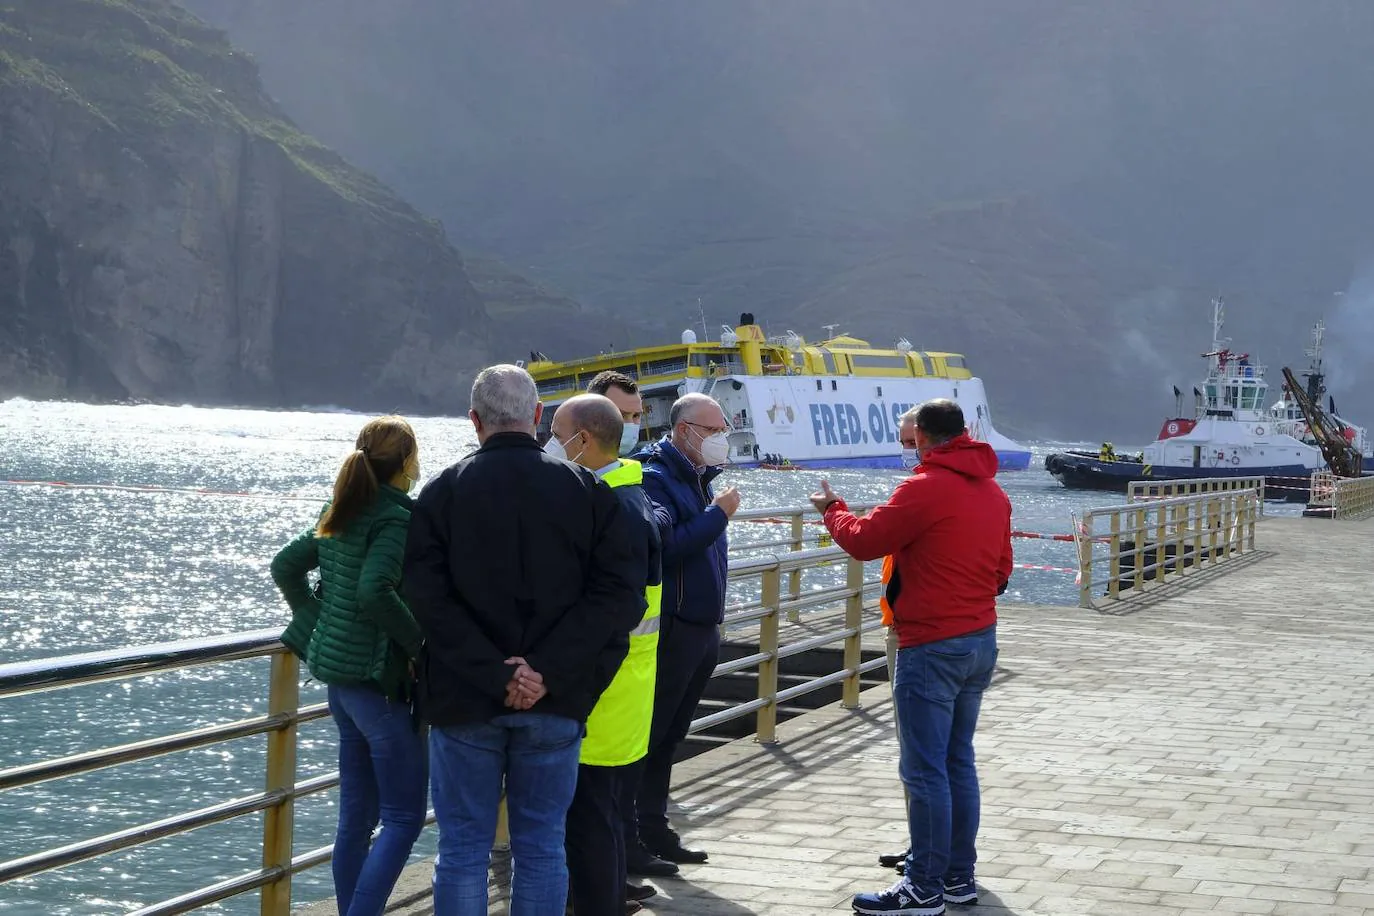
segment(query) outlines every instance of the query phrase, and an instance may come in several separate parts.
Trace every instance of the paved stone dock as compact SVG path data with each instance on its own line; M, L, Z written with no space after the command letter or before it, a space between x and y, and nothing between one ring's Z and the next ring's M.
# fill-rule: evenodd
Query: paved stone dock
M1277 914L1374 915L1374 524L1279 518L1261 523L1259 555L1163 597L1149 596L1107 615L1075 608L1009 606L1002 609L1000 670L985 705L977 743L984 793L978 876L983 896L978 908L949 907L974 916ZM782 724L779 745L764 748L747 739L709 752L679 766L674 794L690 842L710 850L710 864L685 868L681 879L658 882L651 914L806 916L848 911L852 893L884 887L895 875L876 866L876 854L906 845L889 691L884 687L867 691L857 712L830 707ZM424 866L408 874L402 897L429 880ZM429 912L424 902L405 907L405 912Z

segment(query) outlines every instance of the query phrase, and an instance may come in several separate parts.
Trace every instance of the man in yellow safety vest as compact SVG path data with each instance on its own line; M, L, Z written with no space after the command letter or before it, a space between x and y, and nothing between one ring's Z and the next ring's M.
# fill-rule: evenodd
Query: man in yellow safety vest
M629 634L628 651L590 715L581 747L578 783L566 824L566 849L571 903L576 916L619 916L627 911L627 869L622 798L633 804L633 786L625 784L628 768L646 755L649 740L656 673L661 584L661 545L650 502L642 489L643 470L638 462L618 457L622 443L622 411L604 395L588 394L571 398L556 410L546 451L590 469L615 491L623 510L635 519L645 572L645 610L639 626ZM607 657L619 661L621 647L611 647ZM639 908L638 901L629 901L629 913Z

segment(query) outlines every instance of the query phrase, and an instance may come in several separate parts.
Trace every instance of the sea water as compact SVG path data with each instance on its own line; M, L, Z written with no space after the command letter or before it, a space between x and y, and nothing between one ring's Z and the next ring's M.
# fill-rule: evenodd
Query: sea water
M286 625L289 613L270 580L268 566L276 550L313 521L366 416L342 412L285 412L152 406L118 407L14 400L0 404L0 482L0 527L0 661L9 662ZM0 700L0 768L263 714L266 706L268 661L258 659ZM262 790L265 741L259 736L0 794L0 860L7 860ZM260 866L261 814L0 886L0 913L119 914ZM726 470L722 482L740 487L744 507L801 506L823 476L851 502L882 501L903 476L899 471L847 470L835 472ZM1072 510L1118 498L1065 491L1039 467L1047 446L1038 446L1032 470L999 477L1013 500L1015 528L1068 534ZM457 460L477 445L472 427L464 419L414 419L425 476ZM1006 599L1034 603L1074 604L1072 573L1018 568ZM321 793L297 804L296 851L315 849L332 841L334 793ZM301 726L300 779L334 770L334 727L326 720ZM1073 565L1072 544L1047 540L1017 540L1017 563L1066 568ZM786 538L786 526L741 522L730 527L736 545ZM298 901L330 896L327 866L294 878ZM808 590L839 580L843 566L807 575ZM231 914L257 912L254 894L218 906ZM302 688L302 703L320 702L324 691L313 681ZM416 857L433 853L433 830L417 846ZM44 481L78 486L18 485L13 481ZM811 527L811 547L822 530Z

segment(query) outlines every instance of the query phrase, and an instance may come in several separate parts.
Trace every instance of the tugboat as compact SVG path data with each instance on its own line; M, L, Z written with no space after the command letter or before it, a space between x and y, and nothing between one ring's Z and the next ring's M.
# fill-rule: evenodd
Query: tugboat
M1311 472L1328 467L1322 450L1285 432L1266 405L1265 367L1229 349L1230 340L1222 337L1224 302L1217 298L1213 302L1213 336L1211 349L1202 355L1208 362L1208 374L1201 390L1194 388L1194 416L1185 416L1182 393L1176 388L1176 415L1163 423L1156 440L1136 458L1118 457L1107 443L1100 452L1070 451L1051 454L1045 460L1045 468L1067 488L1125 492L1131 481L1264 476L1268 492L1298 501L1307 499Z
M1325 398L1329 406L1329 416L1340 433L1353 448L1361 453L1365 467L1374 467L1374 453L1367 430L1343 419L1338 414L1334 398L1327 393L1322 358L1322 347L1324 335L1324 322L1319 320L1312 330L1312 344L1304 351L1310 359L1309 369L1303 373L1306 396L1311 404L1320 405ZM1277 430L1315 447L1320 446L1309 426L1298 401L1285 383L1282 398L1271 407L1270 413Z

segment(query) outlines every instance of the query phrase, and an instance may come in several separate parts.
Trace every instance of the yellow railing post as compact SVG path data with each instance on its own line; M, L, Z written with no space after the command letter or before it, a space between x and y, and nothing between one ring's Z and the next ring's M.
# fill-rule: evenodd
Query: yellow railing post
M1218 540L1220 532L1221 518L1221 508L1219 499L1214 498L1207 501L1208 537L1208 559L1209 565L1217 562L1219 546Z
M1155 510L1156 514L1155 525L1155 582L1162 585L1165 581L1167 573L1167 507L1156 505Z
M758 698L767 702L758 711L756 717L756 742L763 744L776 743L777 706L776 701L779 679L779 661L777 655L779 647L779 609L781 585L781 572L775 567L762 572L762 604L769 612L760 620L759 652L768 656L758 667Z
M795 552L804 549L804 522L803 513L799 511L791 516L791 533L792 539L791 550ZM789 573L789 594L792 599L797 599L801 596L802 570L798 569ZM793 610L788 613L788 620L795 623L800 622L800 610Z
M1256 492L1254 497L1247 500L1247 550L1254 551L1256 544L1256 525L1263 508L1262 489Z
M1121 527L1121 512L1113 511L1110 518L1109 570L1108 587L1108 595L1113 599L1119 599L1120 595Z
M1142 548L1146 530L1147 509L1142 507L1136 511L1133 521L1132 542L1134 546L1133 587L1138 595L1143 588L1145 580L1145 572L1144 568L1145 556Z
M1079 575L1079 596L1080 606L1086 608L1095 608L1092 595L1093 564L1093 515L1085 514L1080 521L1075 519L1075 533L1077 537Z
M1237 535L1237 520L1235 516L1236 507L1234 495L1228 494L1222 497L1222 513L1224 532L1224 541L1223 558L1229 560L1232 554L1234 545Z
M290 718L286 727L267 733L266 791L293 790L295 785L297 740L297 715L299 707L299 667L297 657L289 652L278 652L271 657L269 696L269 715L286 715ZM293 852L294 801L288 797L265 811L263 834L263 868L283 868L282 876L262 887L260 900L262 916L289 916L291 909L291 876L289 871Z
M853 593L846 599L844 622L845 629L850 632L844 640L843 663L846 670L853 672L843 681L842 706L847 709L859 708L861 687L859 668L862 662L863 587L864 579L864 563L851 558L847 562L846 585Z
M1192 559L1194 570L1199 569L1203 562L1203 549L1204 515L1203 506L1198 503L1190 503L1187 509L1187 513L1192 534L1193 547L1192 552Z

